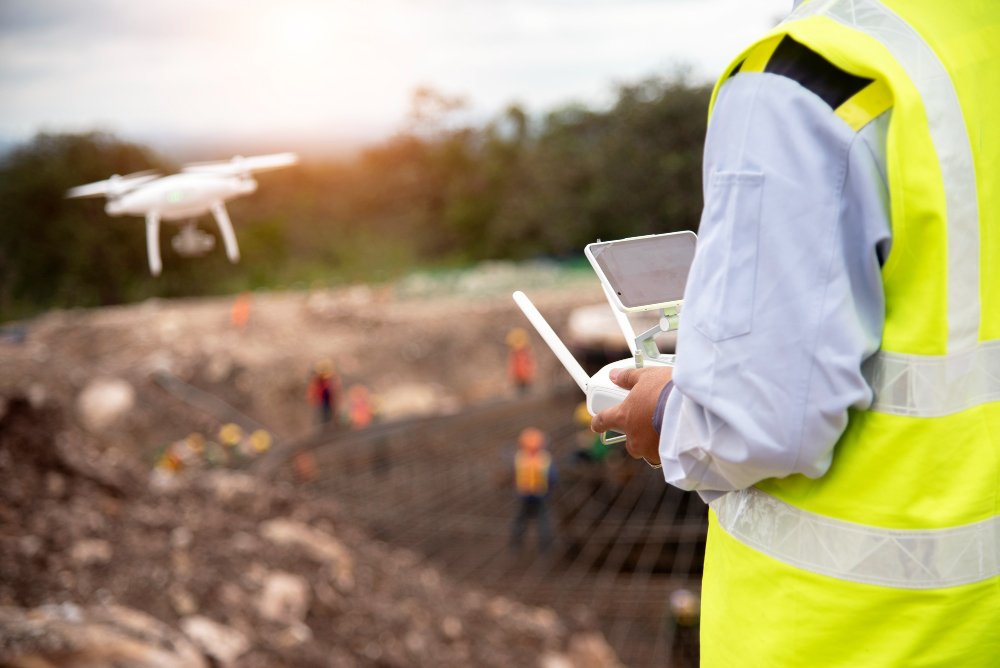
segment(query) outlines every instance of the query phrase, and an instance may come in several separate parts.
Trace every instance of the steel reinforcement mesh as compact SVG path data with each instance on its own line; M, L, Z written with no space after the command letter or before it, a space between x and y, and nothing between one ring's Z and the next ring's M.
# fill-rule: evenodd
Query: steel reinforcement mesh
M706 507L697 496L665 485L660 472L616 449L597 462L580 454L592 435L573 419L580 395L563 392L495 402L455 414L380 424L362 431L330 430L275 454L265 466L278 476L299 475L301 483L316 494L334 498L376 537L388 543L418 552L452 578L491 592L551 608L564 615L584 615L596 620L621 659L629 666L697 666L697 624L670 605L671 594L681 589L699 595L707 522ZM530 425L546 432L558 479L547 501L555 538L547 550L538 546L537 527L531 527L520 550L511 546L512 525L520 504L513 488L513 459L519 432Z

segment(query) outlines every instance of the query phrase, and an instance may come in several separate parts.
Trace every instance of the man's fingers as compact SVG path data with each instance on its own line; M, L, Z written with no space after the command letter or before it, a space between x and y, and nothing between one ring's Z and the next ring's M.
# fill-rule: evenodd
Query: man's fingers
M593 432L598 433L602 433L607 430L604 426L604 411L592 417L592 419L590 427Z
M611 379L616 385L625 389L631 390L638 381L643 369L627 368L625 369L612 369L609 375Z
M619 420L619 407L615 406L599 413L592 418L591 427L592 431L598 433L602 433L610 429L614 429L621 426Z

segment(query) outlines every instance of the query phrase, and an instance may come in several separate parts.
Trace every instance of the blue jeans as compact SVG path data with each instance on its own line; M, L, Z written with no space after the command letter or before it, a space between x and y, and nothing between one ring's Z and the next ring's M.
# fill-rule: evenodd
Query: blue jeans
M514 521L510 542L512 547L520 548L526 531L528 522L533 516L536 520L538 531L538 540L540 549L544 550L548 548L552 541L552 534L545 497L528 495L520 496L521 503L519 511Z

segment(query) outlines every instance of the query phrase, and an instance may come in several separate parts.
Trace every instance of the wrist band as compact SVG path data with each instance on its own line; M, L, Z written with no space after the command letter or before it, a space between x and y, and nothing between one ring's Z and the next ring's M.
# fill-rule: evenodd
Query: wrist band
M673 380L671 379L662 389L658 397L657 406L654 412L653 419L653 427L657 434L661 434L661 427L663 420L667 399L673 388Z

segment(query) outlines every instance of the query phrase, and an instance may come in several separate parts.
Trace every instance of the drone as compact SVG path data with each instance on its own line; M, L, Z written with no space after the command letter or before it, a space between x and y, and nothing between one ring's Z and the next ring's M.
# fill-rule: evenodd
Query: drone
M129 215L145 217L148 261L151 274L158 277L162 270L159 237L160 221L180 222L185 228L170 241L179 254L186 256L202 255L214 248L214 237L197 229L195 219L209 213L213 215L221 233L228 259L233 263L239 262L240 254L235 234L224 201L255 192L258 187L252 173L291 166L298 162L297 156L291 152L250 157L236 156L230 160L194 163L183 166L180 173L164 176L154 171L139 172L123 176L113 175L108 179L72 188L65 193L67 198L106 197L105 212L111 216Z

